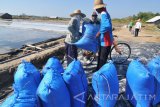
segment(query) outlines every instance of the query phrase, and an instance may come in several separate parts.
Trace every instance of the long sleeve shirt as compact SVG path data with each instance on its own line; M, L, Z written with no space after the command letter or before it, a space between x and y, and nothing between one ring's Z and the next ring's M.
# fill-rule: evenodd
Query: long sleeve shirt
M69 43L73 43L79 40L80 36L79 35L80 25L80 21L75 17L71 18L71 19L67 28L69 32L69 36L71 37L66 37L65 42Z
M110 15L109 16L108 12L103 11L101 14L101 18L100 31L100 35L101 33L100 38L101 46L105 46L103 47L107 46L111 46L113 42L112 26Z

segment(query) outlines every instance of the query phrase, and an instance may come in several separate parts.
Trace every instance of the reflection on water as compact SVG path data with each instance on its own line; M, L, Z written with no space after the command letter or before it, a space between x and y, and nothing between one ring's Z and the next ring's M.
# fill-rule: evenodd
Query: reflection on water
M4 53L10 51L11 48L20 48L22 45L27 44L38 42L52 38L54 38L58 37L62 35L61 33L66 34L64 33L66 30L66 25L59 25L53 24L41 23L35 22L37 23L26 22L21 21L23 22L2 21L1 19L0 24L0 53Z
M54 23L52 22L53 23L45 22L40 22L26 21L20 20L8 21L0 20L0 26L13 28L26 29L33 29L45 31L63 32L63 33L66 32L67 32L67 25Z

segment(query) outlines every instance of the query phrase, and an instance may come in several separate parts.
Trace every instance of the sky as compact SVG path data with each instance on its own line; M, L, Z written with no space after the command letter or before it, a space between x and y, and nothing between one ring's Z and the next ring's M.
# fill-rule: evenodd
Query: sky
M5 13L7 12L14 15L19 15L23 13L28 15L47 16L54 16L65 17L69 17L70 13L72 13L75 9L79 9L89 17L90 17L93 11L94 11L93 8L94 0L0 0L0 13ZM152 12L156 13L159 12L160 14L160 0L104 0L104 3L107 4L107 9L110 14L112 18L121 18L129 16L131 16L140 12Z

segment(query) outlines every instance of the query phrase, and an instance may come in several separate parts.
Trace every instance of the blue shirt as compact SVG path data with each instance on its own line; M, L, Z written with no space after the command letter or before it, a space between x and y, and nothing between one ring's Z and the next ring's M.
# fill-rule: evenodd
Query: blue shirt
M109 12L102 12L101 15L101 21L100 28L100 32L101 36L100 34L100 40L101 46L111 46L113 42L112 26L112 24L110 16L108 13Z

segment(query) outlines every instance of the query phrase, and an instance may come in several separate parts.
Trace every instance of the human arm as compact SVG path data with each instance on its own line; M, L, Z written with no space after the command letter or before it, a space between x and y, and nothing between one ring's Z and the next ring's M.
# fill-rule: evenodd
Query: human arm
M141 31L142 25L140 22L140 27L139 31Z
M121 53L121 51L118 46L118 43L114 38L113 42L114 48L115 46L115 51L119 53L120 55Z
M101 17L101 24L100 33L104 34L109 31L112 31L112 26L110 17L108 13L104 12L102 12Z

